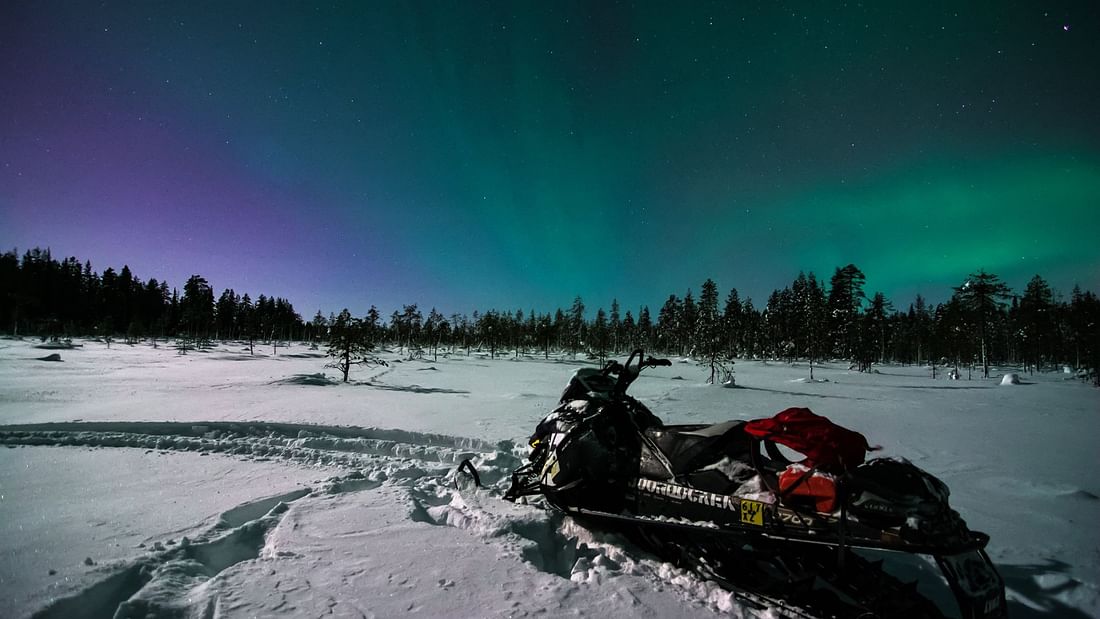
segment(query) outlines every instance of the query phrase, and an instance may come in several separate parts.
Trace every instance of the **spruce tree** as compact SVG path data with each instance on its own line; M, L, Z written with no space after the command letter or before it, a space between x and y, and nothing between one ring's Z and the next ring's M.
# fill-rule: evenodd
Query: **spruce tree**
M867 312L867 316L871 333L869 334L874 343L877 358L880 363L885 362L888 335L889 315L894 309L892 305L881 292L876 292L872 297Z
M677 296L673 294L667 300L659 312L655 329L655 337L658 349L667 353L674 353L679 339L678 335L682 316L682 305Z
M434 360L438 360L438 347L439 341L442 336L444 328L447 324L443 316L433 307L424 326L424 330L430 352Z
M611 306L609 318L609 324L611 348L611 352L617 354L621 349L621 344L623 333L623 327L620 315L620 308L617 299L613 299Z
M798 301L801 327L804 336L805 350L809 363L809 379L814 381L814 363L823 355L823 348L827 335L826 324L826 311L827 303L825 293L812 271L806 279L804 288Z
M723 327L726 335L728 356L731 358L737 357L739 350L738 342L743 326L743 308L736 288L731 288L726 300L722 317Z
M639 311L637 327L638 348L652 348L653 334L653 326L650 311L648 306L643 306Z
M963 284L954 288L955 296L972 321L977 327L984 378L989 378L990 356L990 336L993 329L993 323L1002 312L1006 300L1011 294L1010 289L996 275L980 270L975 274L971 274Z
M841 268L837 268L830 282L830 289L827 301L827 307L830 323L831 344L834 354L850 359L854 359L859 327L859 317L862 301L865 297L863 290L865 276L855 265L851 264Z
M1071 298L1068 320L1078 371L1084 370L1083 375L1092 377L1095 385L1100 386L1100 299L1091 292L1081 290L1079 286L1075 286Z
M585 323L584 318L585 306L580 295L576 296L569 314L568 335L568 343L574 359L578 351L585 339Z
M631 351L639 347L638 341L636 324L631 311L627 310L622 322L622 337Z
M590 341L592 351L598 358L601 365L603 364L608 355L610 336L610 330L607 318L607 314L603 308L599 308L590 331Z
M694 300L690 288L683 299L679 325L677 327L677 332L680 350L679 354L684 355L685 351L690 355L694 354L692 350L694 346L693 338L695 333L695 329L698 318L698 309Z
M185 284L183 296L180 301L181 322L190 335L204 340L208 338L214 322L214 300L213 291L206 279L198 275L192 275Z
M1036 274L1029 282L1019 303L1018 312L1020 337L1026 364L1030 364L1034 368L1040 369L1045 357L1044 353L1050 346L1055 336L1055 304L1053 292L1045 280Z
M694 341L694 353L702 364L709 367L710 373L707 383L716 384L719 372L723 381L730 380L730 372L722 321L718 309L718 290L714 280L708 279L702 285L695 324Z

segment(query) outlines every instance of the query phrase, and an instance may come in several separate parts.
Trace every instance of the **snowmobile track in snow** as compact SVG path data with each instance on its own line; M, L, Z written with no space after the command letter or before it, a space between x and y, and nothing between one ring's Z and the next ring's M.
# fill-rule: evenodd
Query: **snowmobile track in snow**
M597 586L609 579L628 574L671 587L715 609L744 614L749 609L789 618L816 617L776 600L725 589L649 555L616 533L588 529L569 517L539 505L517 505L502 500L497 487L520 462L515 444L399 430L285 423L221 422L75 422L0 426L0 445L145 449L149 451L217 454L253 461L283 461L296 466L343 469L343 473L318 482L317 487L249 502L225 511L202 534L173 546L158 545L136 558L95 569L83 586L38 611L34 617L214 617L219 615L218 575L242 562L262 559L276 551L266 547L268 533L277 527L291 505L325 495L372 490L383 485L401 486L407 494L409 520L460 529L543 572L580 584ZM466 458L473 459L488 490L457 491L454 468Z
M250 458L283 459L309 465L357 467L373 456L408 459L443 465L453 465L465 459L489 452L512 451L513 445L509 442L495 444L476 439L386 429L261 422L71 422L0 426L0 445L123 447L225 454Z
M283 461L292 465L343 470L317 483L316 490L306 488L241 504L220 514L197 536L146 548L136 557L95 568L76 586L37 611L34 617L217 617L219 597L216 577L239 563L280 554L267 544L268 534L277 527L292 503L315 501L327 495L373 490L387 483L423 497L437 494L448 499L446 478L457 462L470 457L499 472L488 477L501 479L518 460L508 452L514 448L511 442L495 444L480 440L396 430L258 422L73 422L0 426L0 444L12 448L23 446L133 448L149 451L215 454L251 461Z

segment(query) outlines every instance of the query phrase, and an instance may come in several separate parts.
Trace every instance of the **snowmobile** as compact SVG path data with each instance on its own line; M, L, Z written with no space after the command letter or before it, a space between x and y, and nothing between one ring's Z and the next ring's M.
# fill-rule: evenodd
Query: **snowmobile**
M505 499L516 501L540 494L551 506L591 526L621 532L643 548L721 584L741 602L790 617L936 618L945 616L935 602L886 572L870 555L901 553L933 556L964 619L1006 618L1004 583L984 549L989 535L968 529L963 519L948 504L949 489L938 479L905 460L886 458L864 459L870 448L865 438L803 408L788 409L771 418L704 425L667 425L626 391L645 367L670 366L670 360L648 357L638 349L623 363L611 360L602 369L577 369L562 393L558 406L539 423L531 439L528 462L514 471ZM803 460L789 460L779 445L804 455Z

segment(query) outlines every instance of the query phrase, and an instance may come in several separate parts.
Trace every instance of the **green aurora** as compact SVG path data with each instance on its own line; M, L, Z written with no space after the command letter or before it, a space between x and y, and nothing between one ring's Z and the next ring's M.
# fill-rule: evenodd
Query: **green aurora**
M827 280L835 267L855 262L867 275L867 292L882 291L903 309L918 292L937 302L980 267L1020 288L1037 272L1066 295L1074 284L1100 290L1100 123L1096 123L1100 21L1094 4L976 6L940 3L910 7L688 4L432 2L311 5L11 4L0 10L1 79L27 87L0 96L8 118L0 126L0 243L9 246L51 245L56 252L91 258L97 268L128 263L140 274L180 282L197 271L219 288L278 290L306 312L416 303L450 312L492 307L551 310L581 295L590 306L658 307L669 294L697 288L708 276L760 303L804 270ZM113 232L124 222L134 241L119 245Z

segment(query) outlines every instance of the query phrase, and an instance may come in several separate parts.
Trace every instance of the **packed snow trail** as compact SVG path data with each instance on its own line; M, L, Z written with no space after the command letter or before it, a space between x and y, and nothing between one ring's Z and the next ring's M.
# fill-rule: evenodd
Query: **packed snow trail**
M538 505L518 505L500 500L501 488L520 461L521 448L509 441L492 443L481 440L396 430L261 422L74 422L0 426L0 446L31 448L52 447L133 448L162 453L187 452L329 470L331 474L311 488L251 501L226 511L205 529L170 546L157 542L134 557L98 566L70 589L56 592L37 617L222 617L313 613L317 598L312 583L323 563L325 574L390 569L389 561L371 562L377 547L391 549L381 553L401 565L403 556L428 552L437 544L456 544L452 530L464 531L467 537L453 554L478 562L464 571L482 572L490 561L499 569L531 572L524 577L490 571L501 599L500 614L531 612L534 604L562 611L584 606L597 607L609 596L618 599L617 609L631 615L642 609L661 615L723 612L738 617L762 616L741 606L730 592L639 551L618 535L588 530L563 515ZM351 616L405 612L411 608L400 604L379 611L370 594L341 581L327 585L346 591L330 601L359 609ZM362 547L343 547L340 532L316 526L341 513L340 523L361 522L368 513L377 513L375 520L346 534L367 539ZM486 614L472 599L468 608L446 607L422 592L408 591L411 607L448 614ZM489 490L457 492L455 466L469 457ZM417 559L405 570L414 575L427 569L416 561L438 564L439 557ZM457 582L453 574L439 579L435 586L449 591ZM441 538L424 549L422 540L439 536L430 531L440 530ZM531 578L544 584L532 597ZM304 543L302 530L316 530ZM380 536L371 532L376 525L387 533ZM251 586L258 578L271 586Z
M282 423L217 421L213 422L79 422L11 425L0 426L0 444L130 447L162 450L197 451L257 457L279 457L321 465L346 465L356 462L356 454L403 457L453 464L475 455L474 451L488 452L513 449L515 445L506 441L495 444L480 440L398 430Z

